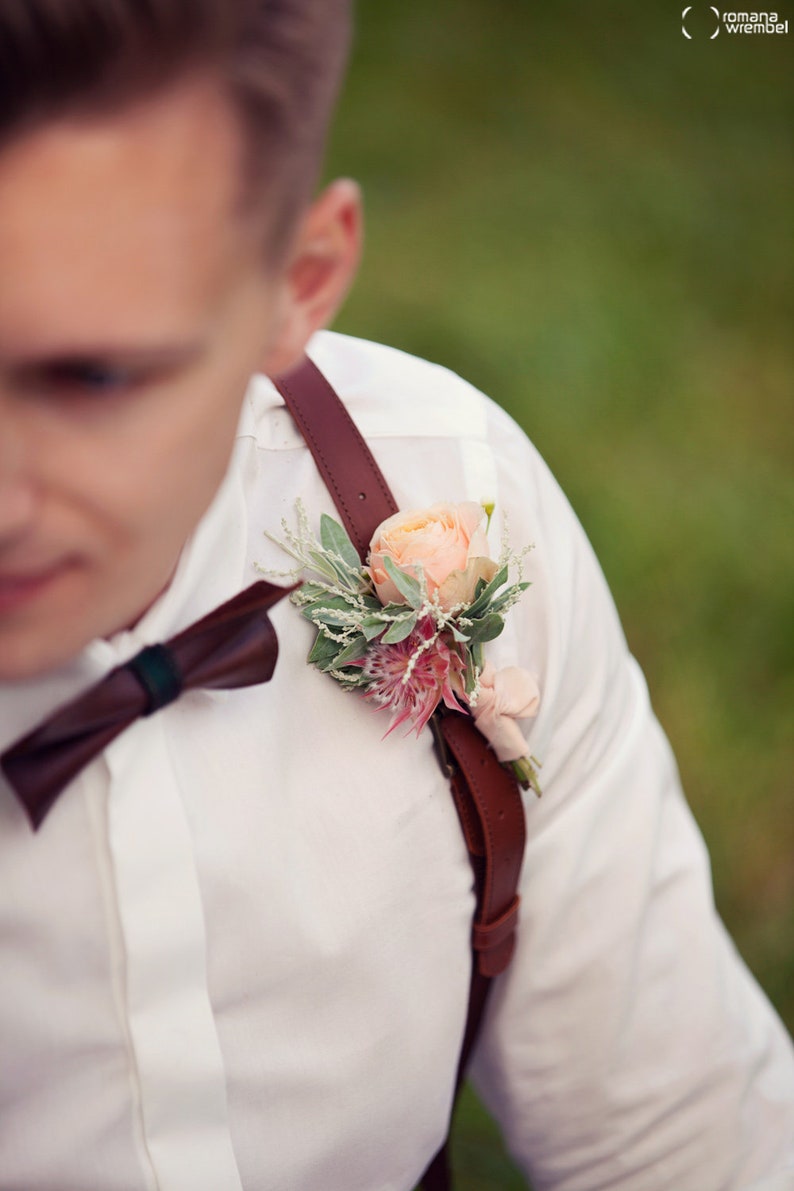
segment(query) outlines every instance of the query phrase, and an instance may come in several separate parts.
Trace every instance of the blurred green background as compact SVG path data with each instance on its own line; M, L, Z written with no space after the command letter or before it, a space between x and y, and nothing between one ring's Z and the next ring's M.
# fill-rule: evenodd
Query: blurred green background
M596 547L622 615L628 639L647 674L656 710L673 743L691 804L710 847L718 907L743 954L791 1030L794 1026L794 643L792 343L792 40L794 36L708 36L713 29L707 6L694 6L683 38L680 8L670 3L535 3L523 0L360 0L356 51L333 139L328 174L352 174L364 186L369 234L362 276L336 328L392 344L448 365L493 396L521 422L555 471ZM469 1096L455 1137L460 1191L526 1186L501 1155L490 1124Z

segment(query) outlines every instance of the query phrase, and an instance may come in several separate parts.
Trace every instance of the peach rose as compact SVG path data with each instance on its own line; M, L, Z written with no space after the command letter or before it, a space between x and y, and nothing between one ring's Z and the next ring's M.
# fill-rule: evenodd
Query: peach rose
M535 717L539 706L539 690L535 677L527 671L517 667L507 667L498 671L487 661L480 677L480 688L477 702L472 711L476 725L490 743L501 762L515 761L525 756L527 751L526 741L516 720Z
M418 578L417 565L423 569L430 598L437 590L442 608L447 610L456 604L472 602L478 579L490 580L499 568L488 556L488 545L485 533L481 527L484 511L481 505L471 501L458 504L439 503L427 508L398 513L384 521L377 529L370 544L369 572L382 605L406 602L385 570L384 559L389 557L402 572Z

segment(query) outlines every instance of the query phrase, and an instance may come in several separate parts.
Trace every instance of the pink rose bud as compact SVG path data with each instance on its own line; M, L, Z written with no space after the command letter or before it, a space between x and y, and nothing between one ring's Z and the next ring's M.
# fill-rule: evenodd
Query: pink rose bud
M476 705L471 709L476 725L490 743L500 762L516 761L527 754L526 740L516 721L522 719L532 718L537 714L540 698L537 682L533 675L520 667L506 667L497 672L491 663L487 662L480 677L480 687Z
M441 607L448 611L453 605L473 602L477 581L482 578L489 582L498 568L489 557L488 541L481 526L484 508L474 501L455 504L439 503L427 508L398 513L384 521L377 529L370 544L369 571L381 605L406 602L385 570L384 559L389 557L400 570L416 579L419 566L423 570L429 598L438 590Z

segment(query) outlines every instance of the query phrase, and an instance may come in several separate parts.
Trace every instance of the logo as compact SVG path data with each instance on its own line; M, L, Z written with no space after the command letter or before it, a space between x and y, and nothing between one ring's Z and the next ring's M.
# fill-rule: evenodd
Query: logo
M684 8L682 12L682 32L685 38L692 40L693 36L688 24L694 29L697 37L705 36L712 40L717 37L721 29L727 34L788 34L788 20L780 21L778 13L773 11L753 12L726 12L721 14L717 7L699 5L696 11L691 5ZM703 24L701 18L709 14L711 33Z
M720 11L715 6L709 6L709 11L714 14L716 21L716 27L713 32L709 35L709 39L713 39L717 37L720 31L721 23ZM688 39L692 39L691 33L687 30L686 23L687 15L692 12L692 6L687 6L682 13L682 33Z

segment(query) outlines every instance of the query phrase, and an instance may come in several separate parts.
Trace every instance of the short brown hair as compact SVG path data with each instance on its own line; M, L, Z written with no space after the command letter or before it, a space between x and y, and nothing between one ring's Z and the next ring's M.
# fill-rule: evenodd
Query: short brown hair
M61 116L102 114L154 94L196 69L217 72L241 118L248 151L247 192L267 191L271 207L270 229L274 240L283 239L296 209L307 200L316 181L333 104L342 76L349 42L351 0L0 0L0 144L27 129Z

